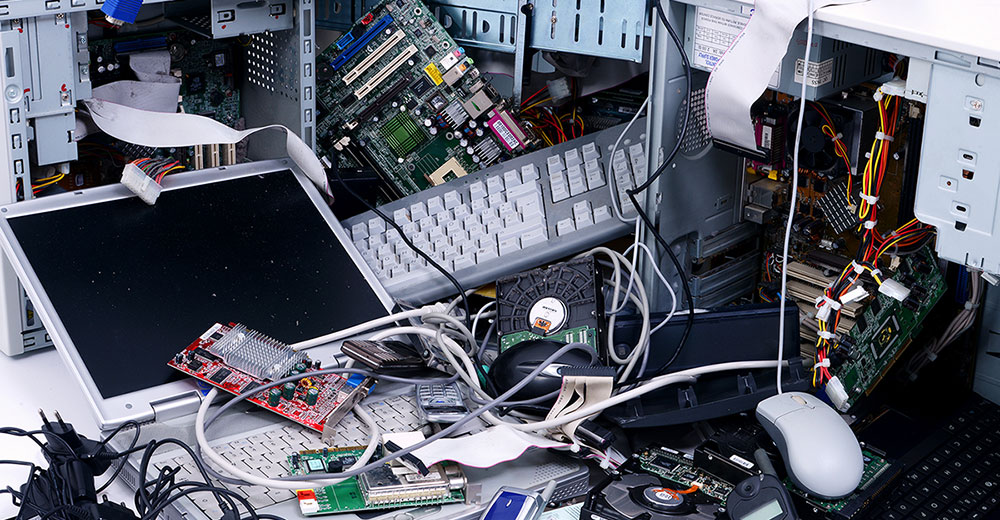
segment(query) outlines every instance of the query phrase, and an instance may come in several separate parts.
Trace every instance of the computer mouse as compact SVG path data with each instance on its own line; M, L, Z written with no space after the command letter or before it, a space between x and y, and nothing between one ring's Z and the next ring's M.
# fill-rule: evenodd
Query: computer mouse
M756 408L756 417L775 443L783 458L788 475L795 484L808 493L822 499L831 500L842 498L855 491L860 483L864 468L863 457L858 440L850 428L835 410L811 394L799 392L787 392L762 400Z
M501 353L490 366L488 374L497 392L504 393L523 379L550 356L564 346L564 342L542 339L536 339L519 343ZM563 377L558 373L558 369L565 366L586 367L596 363L596 355L592 356L582 350L577 349L566 352L513 396L512 400L524 400L542 396L560 389Z

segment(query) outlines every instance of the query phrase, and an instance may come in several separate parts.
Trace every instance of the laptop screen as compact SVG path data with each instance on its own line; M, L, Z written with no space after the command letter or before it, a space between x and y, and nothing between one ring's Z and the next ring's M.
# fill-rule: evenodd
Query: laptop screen
M9 218L9 225L104 399L166 383L182 376L166 366L166 362L216 322L238 322L289 344L339 330L387 314L384 306L294 175L288 170L164 191L153 207L134 197Z

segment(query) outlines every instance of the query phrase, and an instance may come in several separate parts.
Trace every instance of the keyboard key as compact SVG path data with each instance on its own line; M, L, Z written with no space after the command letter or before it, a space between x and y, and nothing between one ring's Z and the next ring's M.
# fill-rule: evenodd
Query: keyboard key
M599 223L611 219L612 217L610 208L606 205L602 205L595 209L594 210L594 222Z
M500 176L493 176L488 178L487 179L487 190L490 195L496 194L505 190L503 180Z
M427 210L430 215L435 215L445 210L442 198L439 196L435 196L428 199L427 204Z
M410 205L410 214L412 220L417 221L423 218L428 216L427 209L423 202L418 202Z
M592 190L605 185L604 177L599 162L593 160L586 163L584 167L588 185L588 189Z
M369 232L372 234L381 233L385 232L386 228L386 222L379 217L375 217L368 220L368 224Z
M548 239L546 231L544 227L540 227L526 232L521 235L521 247L526 248L530 246L545 243Z
M460 194L455 190L451 190L453 191L446 192L444 196L444 205L445 209L451 210L459 207L462 203L462 199Z
M565 160L565 164L567 169L572 167L577 166L583 163L580 153L577 149L573 148L574 149L567 150L564 154Z
M557 222L557 235L562 236L574 232L576 229L573 220L567 218Z
M588 161L600 159L600 152L598 147L592 142L582 145L582 154L584 162Z
M357 241L367 238L369 235L368 231L368 227L366 223L360 223L352 225L352 240Z
M579 165L575 165L568 168L566 172L569 186L570 195L574 197L582 194L587 191L587 186L586 179Z
M550 177L553 173L564 170L564 167L562 157L558 155L548 157L546 164Z
M486 189L484 185L481 181L477 181L470 184L469 188L470 192L470 196L473 202L477 199L483 199L488 195Z
M521 184L521 177L518 171L514 170L504 172L503 180L506 187L509 191L513 187Z
M539 174L535 165L533 164L528 164L521 167L522 182L526 182L539 179Z

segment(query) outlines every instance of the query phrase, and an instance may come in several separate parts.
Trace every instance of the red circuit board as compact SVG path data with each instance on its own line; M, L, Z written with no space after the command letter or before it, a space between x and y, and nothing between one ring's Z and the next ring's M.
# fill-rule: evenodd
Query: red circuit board
M276 407L268 403L268 391L263 391L246 400L300 424L322 433L326 424L335 425L353 406L367 395L374 383L373 379L358 375L347 378L336 374L312 375L318 369L306 357L301 364L306 366L298 381L292 399L282 397ZM228 335L247 330L237 324L231 323L227 325L216 324L168 362L169 366L233 395L237 395L251 388L269 383L270 379L256 377L230 366L212 347ZM318 392L316 403L312 405L306 403L306 394L310 388L316 388ZM283 344L270 340L276 345L286 348ZM283 385L276 387L282 389Z

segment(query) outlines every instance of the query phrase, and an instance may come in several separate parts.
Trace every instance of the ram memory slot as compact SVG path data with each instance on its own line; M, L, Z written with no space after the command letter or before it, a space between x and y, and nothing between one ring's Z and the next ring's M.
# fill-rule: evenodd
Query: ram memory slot
M347 74L343 78L344 84L349 85L356 80L373 66L395 46L399 41L403 40L405 36L404 31L396 31L371 54Z
M387 79L398 69L407 62L408 59L417 53L417 49L414 45L410 44L407 48L395 57L386 67L382 69L375 75L364 85L355 92L355 97L360 100L369 94Z
M363 35L356 39L340 54L335 59L330 65L337 71L361 50L387 26L394 20L391 15L387 14L370 27Z
M367 121L374 115L383 108L385 104L389 102L403 90L407 87L409 83L412 79L412 75L407 74L395 84L381 95L369 106L362 111L355 120L358 121Z

